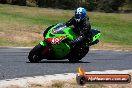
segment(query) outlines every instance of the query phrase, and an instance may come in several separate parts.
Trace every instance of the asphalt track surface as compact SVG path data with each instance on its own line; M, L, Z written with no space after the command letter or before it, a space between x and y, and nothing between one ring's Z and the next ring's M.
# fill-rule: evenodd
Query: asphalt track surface
M97 71L114 70L131 70L132 68L132 52L125 52L109 51L97 50L93 50L89 51L89 54L85 55L87 56L83 58L81 62L77 63L69 63L68 60L54 61L50 61L44 60L39 63L29 63L28 59L27 58L28 54L31 49L25 48L0 48L0 80L7 79L17 78L24 77L38 76L47 75L57 74L66 73L76 73L79 66L81 66L87 71Z

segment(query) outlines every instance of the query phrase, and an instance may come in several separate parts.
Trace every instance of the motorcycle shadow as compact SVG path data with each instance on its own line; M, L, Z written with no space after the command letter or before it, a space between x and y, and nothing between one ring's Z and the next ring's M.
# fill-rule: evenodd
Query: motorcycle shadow
M88 62L84 61L86 62L82 61L75 62L63 61L53 61L49 60L51 61L48 60L46 61L41 61L36 63L75 63L73 64L80 63L90 63L92 62ZM25 62L28 63L32 63L30 62Z

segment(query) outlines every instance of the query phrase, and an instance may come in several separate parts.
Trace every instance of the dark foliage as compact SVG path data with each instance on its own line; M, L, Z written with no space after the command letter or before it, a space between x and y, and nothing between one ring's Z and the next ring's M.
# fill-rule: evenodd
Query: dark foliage
M0 0L0 3L5 4L7 3L15 5L26 5L26 1L36 4L39 7L49 7L54 8L69 9L74 9L80 6L84 7L85 8L89 11L98 10L98 11L109 12L119 12L119 8L124 6L125 8L129 8L130 11L132 11L132 0Z

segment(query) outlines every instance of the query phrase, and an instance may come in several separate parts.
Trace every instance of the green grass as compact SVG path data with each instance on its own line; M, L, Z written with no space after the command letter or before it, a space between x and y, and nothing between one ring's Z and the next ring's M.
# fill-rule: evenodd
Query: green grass
M131 41L132 35L132 15L130 14L110 14L106 13L108 14L99 13L99 15L94 16L93 14L92 20L93 18L92 25L95 27L93 28L97 28L101 30L102 34L103 34L101 39L106 42L109 42L126 45L132 45L132 39Z
M17 31L17 33L21 32L32 33L36 33L38 34L44 29L50 25L61 22L65 22L72 17L74 13L70 10L65 10L53 9L47 8L49 9L44 8L28 7L22 6L4 5L0 4L0 34L3 33L4 33L4 35L0 35L0 46L31 46L37 43L38 43L39 38L37 38L34 40L33 40L30 38L27 39L31 39L31 42L27 42L21 41L23 42L17 42L11 38L7 37L13 34L12 32L8 32L8 30L11 31ZM88 12L89 16L90 16L90 20L92 27L100 30L102 34L101 39L101 41L108 43L111 43L126 46L132 46L132 14L105 13L95 12ZM28 38L28 35L24 35L27 36Z

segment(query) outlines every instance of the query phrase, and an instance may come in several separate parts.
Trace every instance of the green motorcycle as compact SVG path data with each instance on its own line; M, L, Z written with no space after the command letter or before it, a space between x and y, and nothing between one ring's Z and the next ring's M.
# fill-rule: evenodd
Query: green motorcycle
M39 62L43 59L52 60L60 60L67 59L71 62L77 62L83 58L89 51L89 46L93 45L98 43L99 40L97 39L99 38L101 34L100 31L96 30L97 29L92 29L90 30L92 34L92 36L91 40L88 40L84 42L77 44L76 44L72 46L69 43L69 42L74 40L77 36L77 34L73 32L72 28L71 27L67 27L66 25L62 23L57 23L59 24L53 25L51 26L46 29L44 33L44 40L42 41L32 49L29 53L28 58L30 62L35 63L35 62Z

